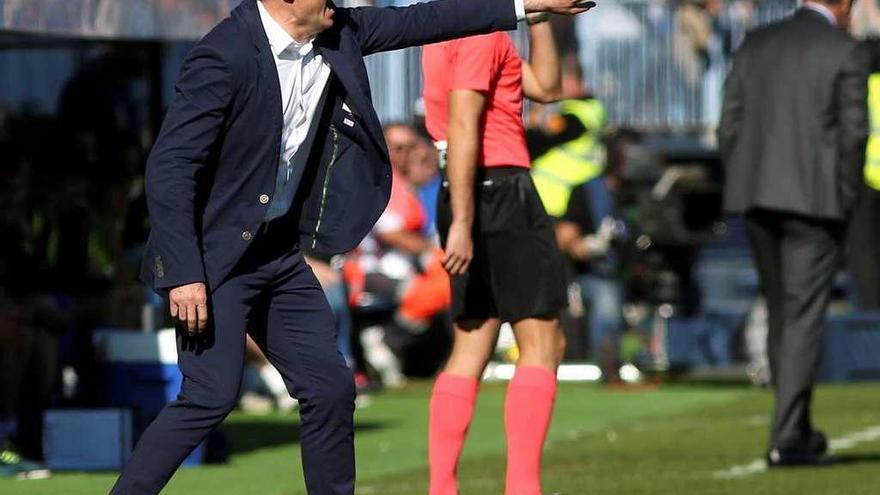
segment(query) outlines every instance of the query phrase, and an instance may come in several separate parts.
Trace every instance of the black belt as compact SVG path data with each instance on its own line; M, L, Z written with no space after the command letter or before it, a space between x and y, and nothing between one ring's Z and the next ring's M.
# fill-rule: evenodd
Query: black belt
M512 177L516 177L530 173L530 169L525 167L508 165L503 166L478 167L475 174L475 182L483 187L487 187L492 186L495 182ZM444 169L443 178L443 187L448 189L448 180Z

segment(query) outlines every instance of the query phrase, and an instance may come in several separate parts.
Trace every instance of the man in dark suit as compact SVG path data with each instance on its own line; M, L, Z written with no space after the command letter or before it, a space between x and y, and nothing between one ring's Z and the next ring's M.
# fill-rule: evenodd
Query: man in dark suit
M391 170L380 124L372 105L364 55L484 32L513 29L526 12L537 11L578 14L595 4L581 0L443 0L402 8L337 8L326 0L247 0L197 44L185 61L173 101L147 165L146 184L152 230L144 261L143 278L157 290L168 292L172 316L180 320L179 365L185 377L179 399L169 404L145 432L112 494L158 494L182 461L235 406L241 380L246 330L280 371L292 396L300 400L303 461L308 493L318 495L350 495L354 490L353 410L354 392L351 373L337 349L332 313L315 276L303 260L300 245L324 253L346 252L358 244L384 210L391 191Z
M811 0L790 19L750 33L738 53L727 82L722 119L719 132L721 150L726 166L725 206L730 212L744 213L769 313L768 349L776 401L767 461L772 466L820 463L827 446L824 436L812 427L810 413L814 377L819 359L825 313L830 300L833 278L839 264L846 222L855 204L861 184L868 128L866 93L869 61L865 52L845 31L852 0Z

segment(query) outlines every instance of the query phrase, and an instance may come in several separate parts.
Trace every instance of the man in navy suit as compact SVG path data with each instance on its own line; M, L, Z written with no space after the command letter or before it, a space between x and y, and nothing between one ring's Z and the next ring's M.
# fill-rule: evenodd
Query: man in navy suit
M549 11L573 16L595 5L585 0L442 0L401 8L337 8L326 0L243 0L242 4L203 39L187 57L176 87L176 95L146 166L147 194L152 229L141 276L157 290L168 294L172 316L180 320L179 365L185 378L179 398L168 405L147 429L111 493L116 494L157 494L188 455L237 403L247 331L281 373L292 396L300 400L302 457L308 493L315 495L353 495L355 475L353 441L354 390L351 373L337 349L332 315L320 286L302 256L300 246L331 254L352 250L370 230L386 206L391 191L391 172L381 126L374 110L363 57L373 53L486 32L513 29L526 12Z

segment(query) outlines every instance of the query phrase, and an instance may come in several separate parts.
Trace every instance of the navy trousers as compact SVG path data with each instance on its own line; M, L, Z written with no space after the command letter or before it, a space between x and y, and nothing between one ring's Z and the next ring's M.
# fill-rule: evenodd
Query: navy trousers
M159 493L185 458L227 415L237 403L244 365L246 332L251 335L283 377L292 396L299 400L301 417L300 436L305 480L309 495L353 495L355 475L353 419L355 392L352 374L338 350L333 316L324 294L310 267L305 263L294 234L297 230L278 219L260 233L229 279L214 290L210 298L212 327L200 338L179 337L179 365L185 379L178 400L167 405L142 436L130 460L112 491L111 495L142 495Z

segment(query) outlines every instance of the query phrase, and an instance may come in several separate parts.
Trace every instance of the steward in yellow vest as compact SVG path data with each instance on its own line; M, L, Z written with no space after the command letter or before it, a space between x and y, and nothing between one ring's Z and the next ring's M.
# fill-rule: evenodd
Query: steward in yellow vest
M869 81L869 86L868 101L870 114L871 128L871 134L868 143L865 170L864 168L865 180L868 186L875 190L880 191L880 72L872 75Z
M558 113L549 118L540 130L531 129L528 133L529 147L533 157L532 177L547 212L552 217L559 218L564 214L574 188L601 175L605 169L607 152L603 140L607 122L606 110L602 102L588 95L584 88L579 67L563 67L563 101L559 104Z
M872 75L869 80L868 102L871 130L867 147L864 174L865 184L861 191L858 203L850 221L847 260L855 289L858 309L865 311L880 311L880 40L872 40L867 45L873 57Z

